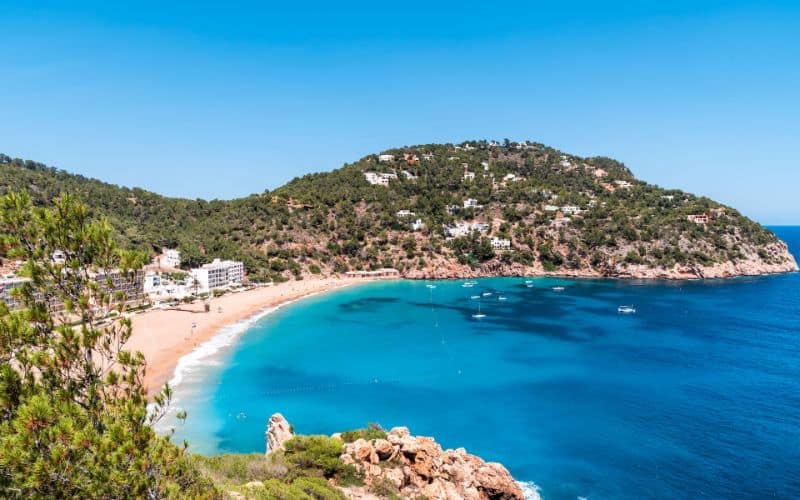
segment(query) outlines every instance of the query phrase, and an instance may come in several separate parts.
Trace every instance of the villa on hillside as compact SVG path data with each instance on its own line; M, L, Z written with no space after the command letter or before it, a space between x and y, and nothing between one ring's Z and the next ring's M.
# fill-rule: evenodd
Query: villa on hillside
M410 154L404 153L403 156L403 161L404 161L409 165L418 165L420 162L419 157L415 154Z
M574 215L580 214L582 211L579 207L570 205L566 205L561 207L560 206L560 210L565 214Z
M402 209L395 213L397 218L401 218L410 217L415 215L415 213L411 211L406 209Z
M366 179L370 184L375 185L388 186L390 180L396 180L398 176L394 173L385 173L367 172L363 172Z
M702 213L700 214L692 214L687 216L687 220L696 224L707 224L710 220L709 214Z
M471 198L467 198L469 199L464 200L463 205L464 208L480 208L481 206L478 202L478 200Z
M495 249L506 250L511 248L511 243L509 239L498 238L493 236L490 241L492 248Z
M623 180L615 180L614 183L615 184L620 188L627 189L633 186L630 182Z
M473 172L465 171L463 175L463 180L466 181L473 181L475 178L475 173Z
M489 225L484 223L474 222L470 223L466 222L458 222L455 224L444 228L446 235L450 237L461 237L466 236L475 231L482 233L488 231Z
M423 229L424 229L425 225L421 218L417 218L416 220L411 223L411 230L414 231L419 231Z
M379 162L390 162L394 161L394 155L390 154L380 154L378 157Z

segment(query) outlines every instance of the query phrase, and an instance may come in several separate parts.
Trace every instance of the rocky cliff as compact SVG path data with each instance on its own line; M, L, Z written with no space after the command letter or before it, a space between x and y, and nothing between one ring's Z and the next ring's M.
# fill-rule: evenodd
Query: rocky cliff
M327 439L335 440L342 447L339 459L343 466L352 468L360 479L357 484L343 485L334 478L329 479L329 485L338 489L348 498L357 499L403 498L420 498L450 500L525 500L523 491L503 465L487 462L461 448L454 450L444 450L432 437L412 436L406 427L396 427L387 432L371 430L377 437L364 438L360 437L351 441L352 433L336 434ZM267 461L284 453L288 442L294 437L291 427L282 415L276 414L269 419L267 431ZM263 482L253 482L246 485L245 494L229 492L234 497L247 499L249 491L256 495L263 489Z

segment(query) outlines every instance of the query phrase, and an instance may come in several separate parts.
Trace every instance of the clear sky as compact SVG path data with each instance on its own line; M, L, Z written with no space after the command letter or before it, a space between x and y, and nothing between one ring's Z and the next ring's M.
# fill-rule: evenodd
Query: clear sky
M43 162L111 182L187 197L230 198L277 187L298 174L335 168L377 150L409 144L485 139L536 140L577 155L611 155L627 164L641 180L712 196L765 223L800 223L797 187L800 183L800 2L682 0L474 2L240 2L146 2L98 1L28 2L0 0L3 35L0 42L0 152Z

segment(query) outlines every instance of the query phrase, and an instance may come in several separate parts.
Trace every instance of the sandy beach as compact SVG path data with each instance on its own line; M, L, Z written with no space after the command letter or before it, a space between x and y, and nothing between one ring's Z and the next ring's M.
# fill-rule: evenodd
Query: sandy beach
M179 359L216 334L224 327L247 318L261 311L308 295L336 289L370 280L360 278L309 278L299 281L292 281L208 299L211 306L209 312L205 312L203 302L197 301L192 304L185 304L173 309L154 309L135 315L132 320L133 332L125 348L129 350L142 352L147 362L145 384L150 394L156 393L172 376Z

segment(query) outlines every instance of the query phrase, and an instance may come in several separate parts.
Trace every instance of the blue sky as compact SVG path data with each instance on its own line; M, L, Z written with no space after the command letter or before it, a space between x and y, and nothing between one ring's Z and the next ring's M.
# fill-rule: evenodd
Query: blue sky
M0 152L43 162L111 182L187 197L228 198L275 188L298 174L335 168L371 152L407 144L458 141L471 138L536 140L579 155L608 155L625 162L642 180L712 196L767 224L800 223L800 206L796 194L800 171L800 2L675 1L453 2L354 2L346 3L188 2L0 2L3 36L0 42Z

